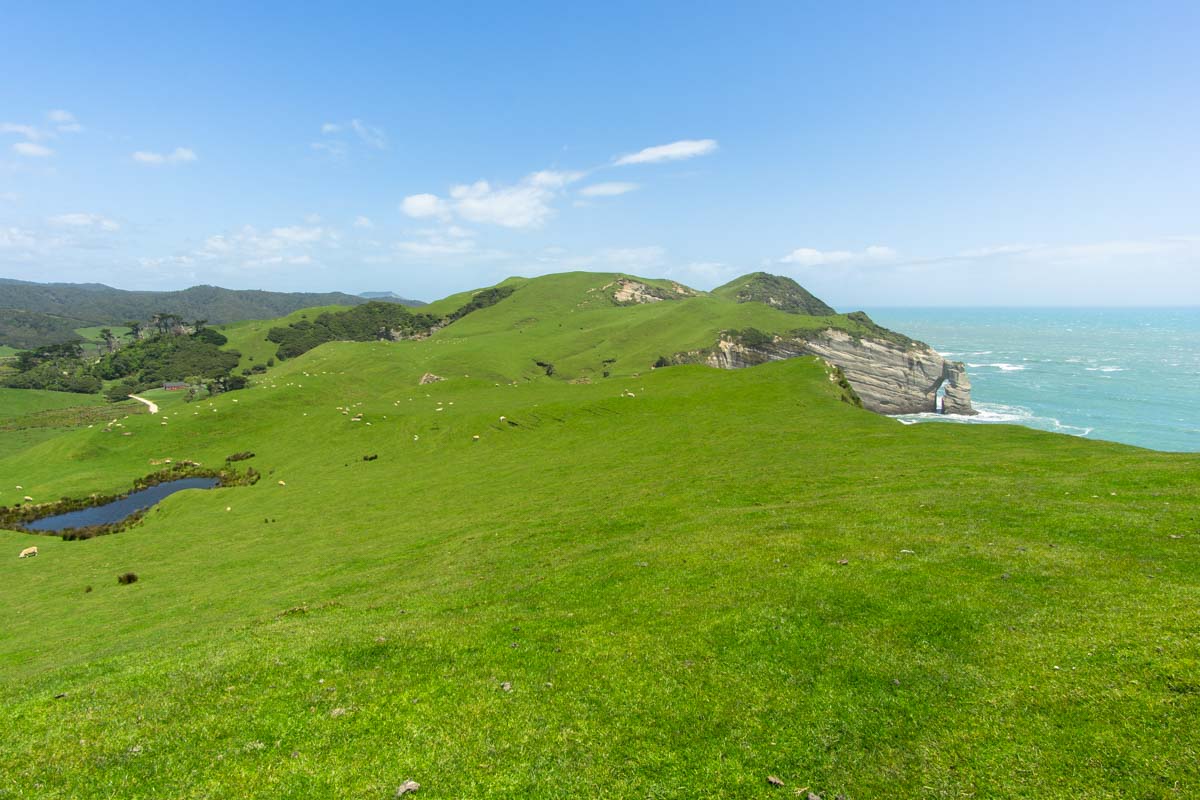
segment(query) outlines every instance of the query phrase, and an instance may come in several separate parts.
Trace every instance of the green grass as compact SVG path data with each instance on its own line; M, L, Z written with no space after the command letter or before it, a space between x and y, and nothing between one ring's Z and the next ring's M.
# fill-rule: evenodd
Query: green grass
M314 319L322 313L347 310L348 306L324 306L299 310L282 318L269 320L252 320L222 325L214 327L229 339L228 343L222 349L239 351L242 356L235 372L259 364L265 365L268 359L274 357L278 345L265 339L269 330L274 327L287 325L303 319Z
M902 425L843 403L824 366L806 358L728 373L695 366L645 371L633 367L661 346L703 342L716 325L772 320L747 303L748 316L697 300L608 311L572 276L528 282L510 299L418 343L331 343L276 367L247 390L193 403L165 396L163 414L123 420L130 437L79 428L0 459L0 475L36 498L121 490L156 457L216 462L245 449L265 476L257 486L174 494L132 530L79 543L0 530L0 605L9 610L0 633L0 797L390 797L406 778L422 783L419 797L783 797L804 786L827 797L1188 797L1200 792L1197 730L1200 683L1198 456L1160 453L1006 426ZM582 385L536 375L524 358L548 350L572 373L611 351L628 373ZM435 366L448 380L418 388L418 376ZM14 558L30 542L42 550L32 561ZM115 576L129 570L141 580L119 587Z
M34 445L46 441L72 429L104 422L113 417L142 412L142 407L136 403L109 404L102 396L50 391L0 388L0 458L27 450ZM0 485L0 504L10 504L23 495L9 486Z

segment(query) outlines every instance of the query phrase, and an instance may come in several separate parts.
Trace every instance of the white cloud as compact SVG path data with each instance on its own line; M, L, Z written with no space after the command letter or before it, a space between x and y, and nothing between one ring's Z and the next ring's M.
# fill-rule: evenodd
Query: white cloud
M459 185L452 188L450 193L454 209L463 218L472 222L494 224L512 228L528 228L540 226L554 213L548 202L554 197L554 192L546 186L527 181L514 186L493 188L487 181L478 181L469 185Z
M866 248L862 251L850 251L842 250L824 251L811 248L798 248L779 260L780 263L794 264L804 267L823 266L849 263L870 262L884 262L894 260L897 256L896 251L890 247L875 245Z
M467 253L474 249L474 241L461 241L443 240L439 241L427 240L409 240L396 243L397 249L409 255L428 256L456 255Z
M48 221L53 225L63 227L86 228L111 232L119 230L120 226L116 221L98 214L90 213L69 213L50 217Z
M276 227L265 232L247 224L235 233L210 236L201 247L189 255L199 260L214 262L222 262L244 268L269 268L291 266L304 266L314 264L313 248L337 238L335 233L322 228L309 228L301 226Z
M349 123L352 131L366 144L377 149L385 149L387 145L386 137L382 129L378 127L365 124L360 119L354 119Z
M387 138L383 129L366 123L360 119L356 118L346 122L324 122L320 129L321 134L328 138L309 144L312 149L326 153L336 160L344 159L348 152L347 142L340 138L333 138L345 135L352 135L369 147L379 150L387 150Z
M407 196L402 200L401 209L407 216L415 218L428 218L433 217L444 218L449 215L449 207L444 200L433 194L424 193Z
M14 134L22 136L32 141L38 140L42 138L43 134L33 126L24 124L5 122L0 123L0 134Z
M198 158L194 151L188 148L178 147L173 151L167 154L144 151L137 151L132 154L132 158L140 163L157 166L167 164L195 162Z
M269 235L283 242L292 243L311 243L321 241L327 233L323 228L317 227L290 226L272 228Z
M591 197L601 197L616 196L634 191L639 188L639 184L624 182L606 182L595 184L582 188L579 193L584 196Z
M82 131L82 127L71 112L60 109L47 112L47 119L56 126L57 131L65 133L74 133Z
M615 165L625 165L649 163L686 159L709 154L716 151L718 147L717 141L713 139L683 140L664 145L649 147L635 153L627 154L615 159Z
M373 221L368 217L360 215L354 220L353 225L355 228L364 229L370 229L374 227Z
M43 145L28 141L14 143L11 148L19 155L30 157L47 157L53 154L54 151L50 148Z
M490 224L513 228L537 228L544 224L555 212L552 203L562 196L567 186L586 177L585 171L543 170L531 173L512 186L494 185L485 180L452 186L446 198L427 193L412 195L404 198L400 208L406 215L416 218L435 218L448 222L456 216L469 222Z
M37 240L33 233L25 229L14 227L0 228L0 249L14 249L31 250L37 246Z

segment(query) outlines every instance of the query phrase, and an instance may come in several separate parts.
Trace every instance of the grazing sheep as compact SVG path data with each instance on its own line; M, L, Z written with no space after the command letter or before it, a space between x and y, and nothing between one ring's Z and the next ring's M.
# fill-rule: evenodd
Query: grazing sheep
M24 558L36 556L38 555L38 549L35 545L22 550L19 555L19 558Z
M286 485L285 481L281 480L279 480L278 483L279 486L286 486Z
M24 501L28 502L32 502L33 498L30 496L26 495L25 497L24 495Z

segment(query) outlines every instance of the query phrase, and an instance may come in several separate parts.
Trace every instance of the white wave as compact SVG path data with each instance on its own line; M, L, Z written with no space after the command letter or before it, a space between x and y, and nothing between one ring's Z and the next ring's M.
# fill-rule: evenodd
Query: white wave
M1104 366L1102 367L1090 367L1084 368L1088 371L1097 371L1107 373L1124 371L1126 368L1114 366Z
M967 366L971 368L981 368L985 367L996 368L1006 372L1013 371L1020 371L1026 369L1026 365L1021 365L1002 362L997 363L968 363Z
M974 408L978 413L974 415L943 414L926 412L917 414L897 415L893 417L903 424L909 425L921 422L938 422L968 424L1017 424L1038 429L1084 437L1093 432L1093 428L1065 424L1053 417L1039 417L1030 409L1025 407L992 403L977 403Z

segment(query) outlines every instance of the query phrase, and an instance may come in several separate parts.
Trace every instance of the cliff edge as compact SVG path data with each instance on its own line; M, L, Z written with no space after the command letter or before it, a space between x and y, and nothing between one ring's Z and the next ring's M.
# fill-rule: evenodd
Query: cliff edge
M858 331L831 326L818 330L797 331L786 334L764 334L758 331L726 331L705 358L705 363L715 368L736 369L775 360L814 355L841 369L866 409L885 414L938 413L974 415L970 394L971 386L963 362L947 360L926 344L880 326L861 311L844 315ZM754 272L715 290L713 294L725 294L738 302L760 302L794 314L810 316L833 316L835 311L789 278Z

